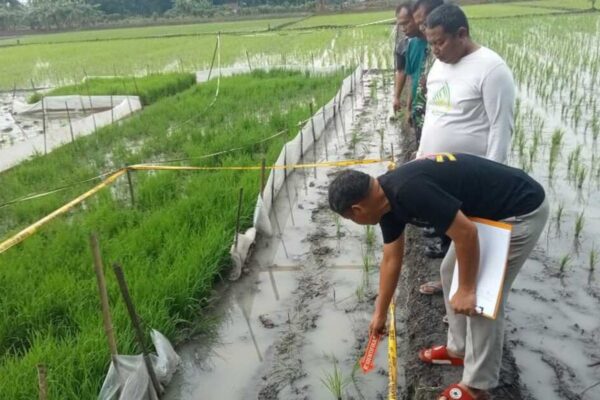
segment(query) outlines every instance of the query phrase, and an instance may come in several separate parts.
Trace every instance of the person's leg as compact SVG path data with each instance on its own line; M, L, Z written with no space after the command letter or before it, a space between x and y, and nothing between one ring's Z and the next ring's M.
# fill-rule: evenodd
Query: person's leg
M467 317L466 340L463 377L462 382L471 388L487 390L497 386L501 364L504 332L504 307L514 280L536 244L548 218L548 204L545 202L533 213L520 217L513 224L507 269L503 288L502 299L496 320L491 320L484 317Z
M452 242L441 264L440 270L446 313L448 317L448 332L447 349L456 356L461 356L465 354L466 317L466 316L454 313L449 303L449 294L456 261L456 256L454 244Z

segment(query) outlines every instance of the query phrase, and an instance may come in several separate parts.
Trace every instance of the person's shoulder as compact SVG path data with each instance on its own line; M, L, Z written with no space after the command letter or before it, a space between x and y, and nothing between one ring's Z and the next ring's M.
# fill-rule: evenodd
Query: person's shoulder
M489 68L493 68L499 65L506 65L505 61L498 53L491 49L482 45L478 52L478 58L483 61Z

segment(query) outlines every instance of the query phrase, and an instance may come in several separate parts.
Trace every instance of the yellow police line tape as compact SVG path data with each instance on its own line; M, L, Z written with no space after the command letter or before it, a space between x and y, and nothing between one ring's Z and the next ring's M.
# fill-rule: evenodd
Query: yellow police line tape
M389 375L388 396L388 400L397 400L397 354L396 331L395 308L395 302L393 299L389 307L390 321L388 331L388 361Z
M208 171L215 170L262 170L262 166L197 167L191 166L172 166L156 165L138 164L119 169L111 174L103 181L91 189L19 232L8 239L0 243L0 254L31 236L42 226L58 216L65 213L88 198L107 186L115 182L118 178L126 173L130 170L177 170L200 171L204 170ZM388 161L390 160L370 159L362 160L349 160L325 162L305 164L296 164L285 166L276 165L265 167L265 169L293 169L325 167L343 167L357 165L362 165L379 163ZM391 161L390 166L395 165Z

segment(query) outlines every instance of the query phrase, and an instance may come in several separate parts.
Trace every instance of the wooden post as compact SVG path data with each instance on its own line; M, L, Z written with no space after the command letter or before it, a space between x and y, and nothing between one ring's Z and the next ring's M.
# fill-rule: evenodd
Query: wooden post
M47 133L46 118L45 99L46 98L42 97L42 114L43 122L42 120L43 126L44 146L44 154L47 154Z
M68 103L69 102L65 101L65 108L67 113L68 123L69 121L70 134L72 141L73 144L74 142L74 134L73 129L72 122L68 105Z
M250 72L252 71L252 68L250 60L248 51L247 50L245 51L248 65Z
M156 375L150 359L148 350L144 342L144 336L141 327L139 317L136 312L133 302L130 296L126 281L121 266L117 263L113 263L113 270L116 276L122 296L124 301L132 323L138 344L142 350L144 362L151 380L154 391L159 398L162 391L162 389Z
M109 349L111 356L115 356L118 354L109 305L104 273L104 269L97 234L93 232L90 236L90 244L94 262L94 267L96 275L101 305L104 329L107 339Z
M111 93L110 98L111 116L111 124L114 124L114 107L113 96Z
M261 161L261 179L260 188L261 198L263 197L264 187L265 189L266 177L266 161L264 157L263 157Z
M240 230L241 209L242 205L243 197L243 187L241 187L239 191L238 208L237 210L236 225L235 248L237 251L238 242L238 238Z
M39 395L39 400L47 400L48 398L47 375L47 369L45 365L43 364L37 364L38 379Z
M94 127L94 132L98 131L97 130L97 127L94 110L92 102L91 94L89 86L89 82L87 74L84 69L84 72L85 80L87 95L88 93L88 100L90 105L90 109L93 121Z
M219 44L220 36L220 31L217 35L217 40L215 46L211 63L209 70L208 76L207 78L207 82L209 81L212 74L212 72L214 64L216 57Z
M127 177L130 195L130 198L132 207L136 206L135 205L135 201L134 192L131 174L131 170L127 164L125 167L127 171Z
M316 134L314 125L314 121L313 114L314 114L313 107L313 103L311 102L309 103L310 115L311 115L310 119L312 132L313 144L312 146L313 150L313 162L315 163L317 162L316 147L317 143L316 138ZM314 173L314 177L317 178L317 176L316 165L313 169Z
M287 142L284 138L284 170L283 168L284 176L284 183L286 191L286 195L288 199L288 204L290 212L290 216L291 220L293 226L295 226L295 222L293 213L293 209L291 201L290 193L289 188L287 176Z

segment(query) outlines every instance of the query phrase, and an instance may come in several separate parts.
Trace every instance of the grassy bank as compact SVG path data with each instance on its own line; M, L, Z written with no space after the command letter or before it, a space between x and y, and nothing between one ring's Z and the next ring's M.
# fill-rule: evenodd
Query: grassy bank
M162 98L176 94L186 89L195 84L195 75L190 73L170 73L166 74L153 74L138 78L132 77L96 78L91 78L79 84L63 86L52 90L44 95L45 96L76 95L132 95L139 96L143 105L148 105ZM30 97L29 102L32 103L40 100L43 95L38 92Z
M138 172L134 176L136 203L132 208L124 181L90 199L82 206L44 227L39 233L0 256L0 399L28 399L37 397L36 363L48 364L49 399L90 399L96 396L108 364L108 352L103 332L87 236L93 229L99 233L106 265L117 260L123 263L134 301L146 326L157 328L173 339L181 332L200 329L207 323L198 311L210 296L213 283L228 264L228 250L234 230L238 189L245 188L242 215L243 227L249 226L259 186L260 172L221 172L155 173ZM217 82L211 82L155 103L119 127L108 127L42 157L32 160L0 175L0 203L9 199L91 176L124 164L164 158L195 157L234 146L249 145L246 150L203 161L201 165L257 165L263 153L271 163L282 147L282 138L267 142L263 147L252 144L286 127L295 135L297 122L308 117L310 100L322 104L334 95L343 75L309 77L299 73L279 72L268 74L257 72L251 75L222 79L218 101L205 113L201 113L213 100ZM92 185L88 183L52 196L0 208L2 238L44 215ZM107 271L108 288L120 353L134 353L133 336L112 273Z

